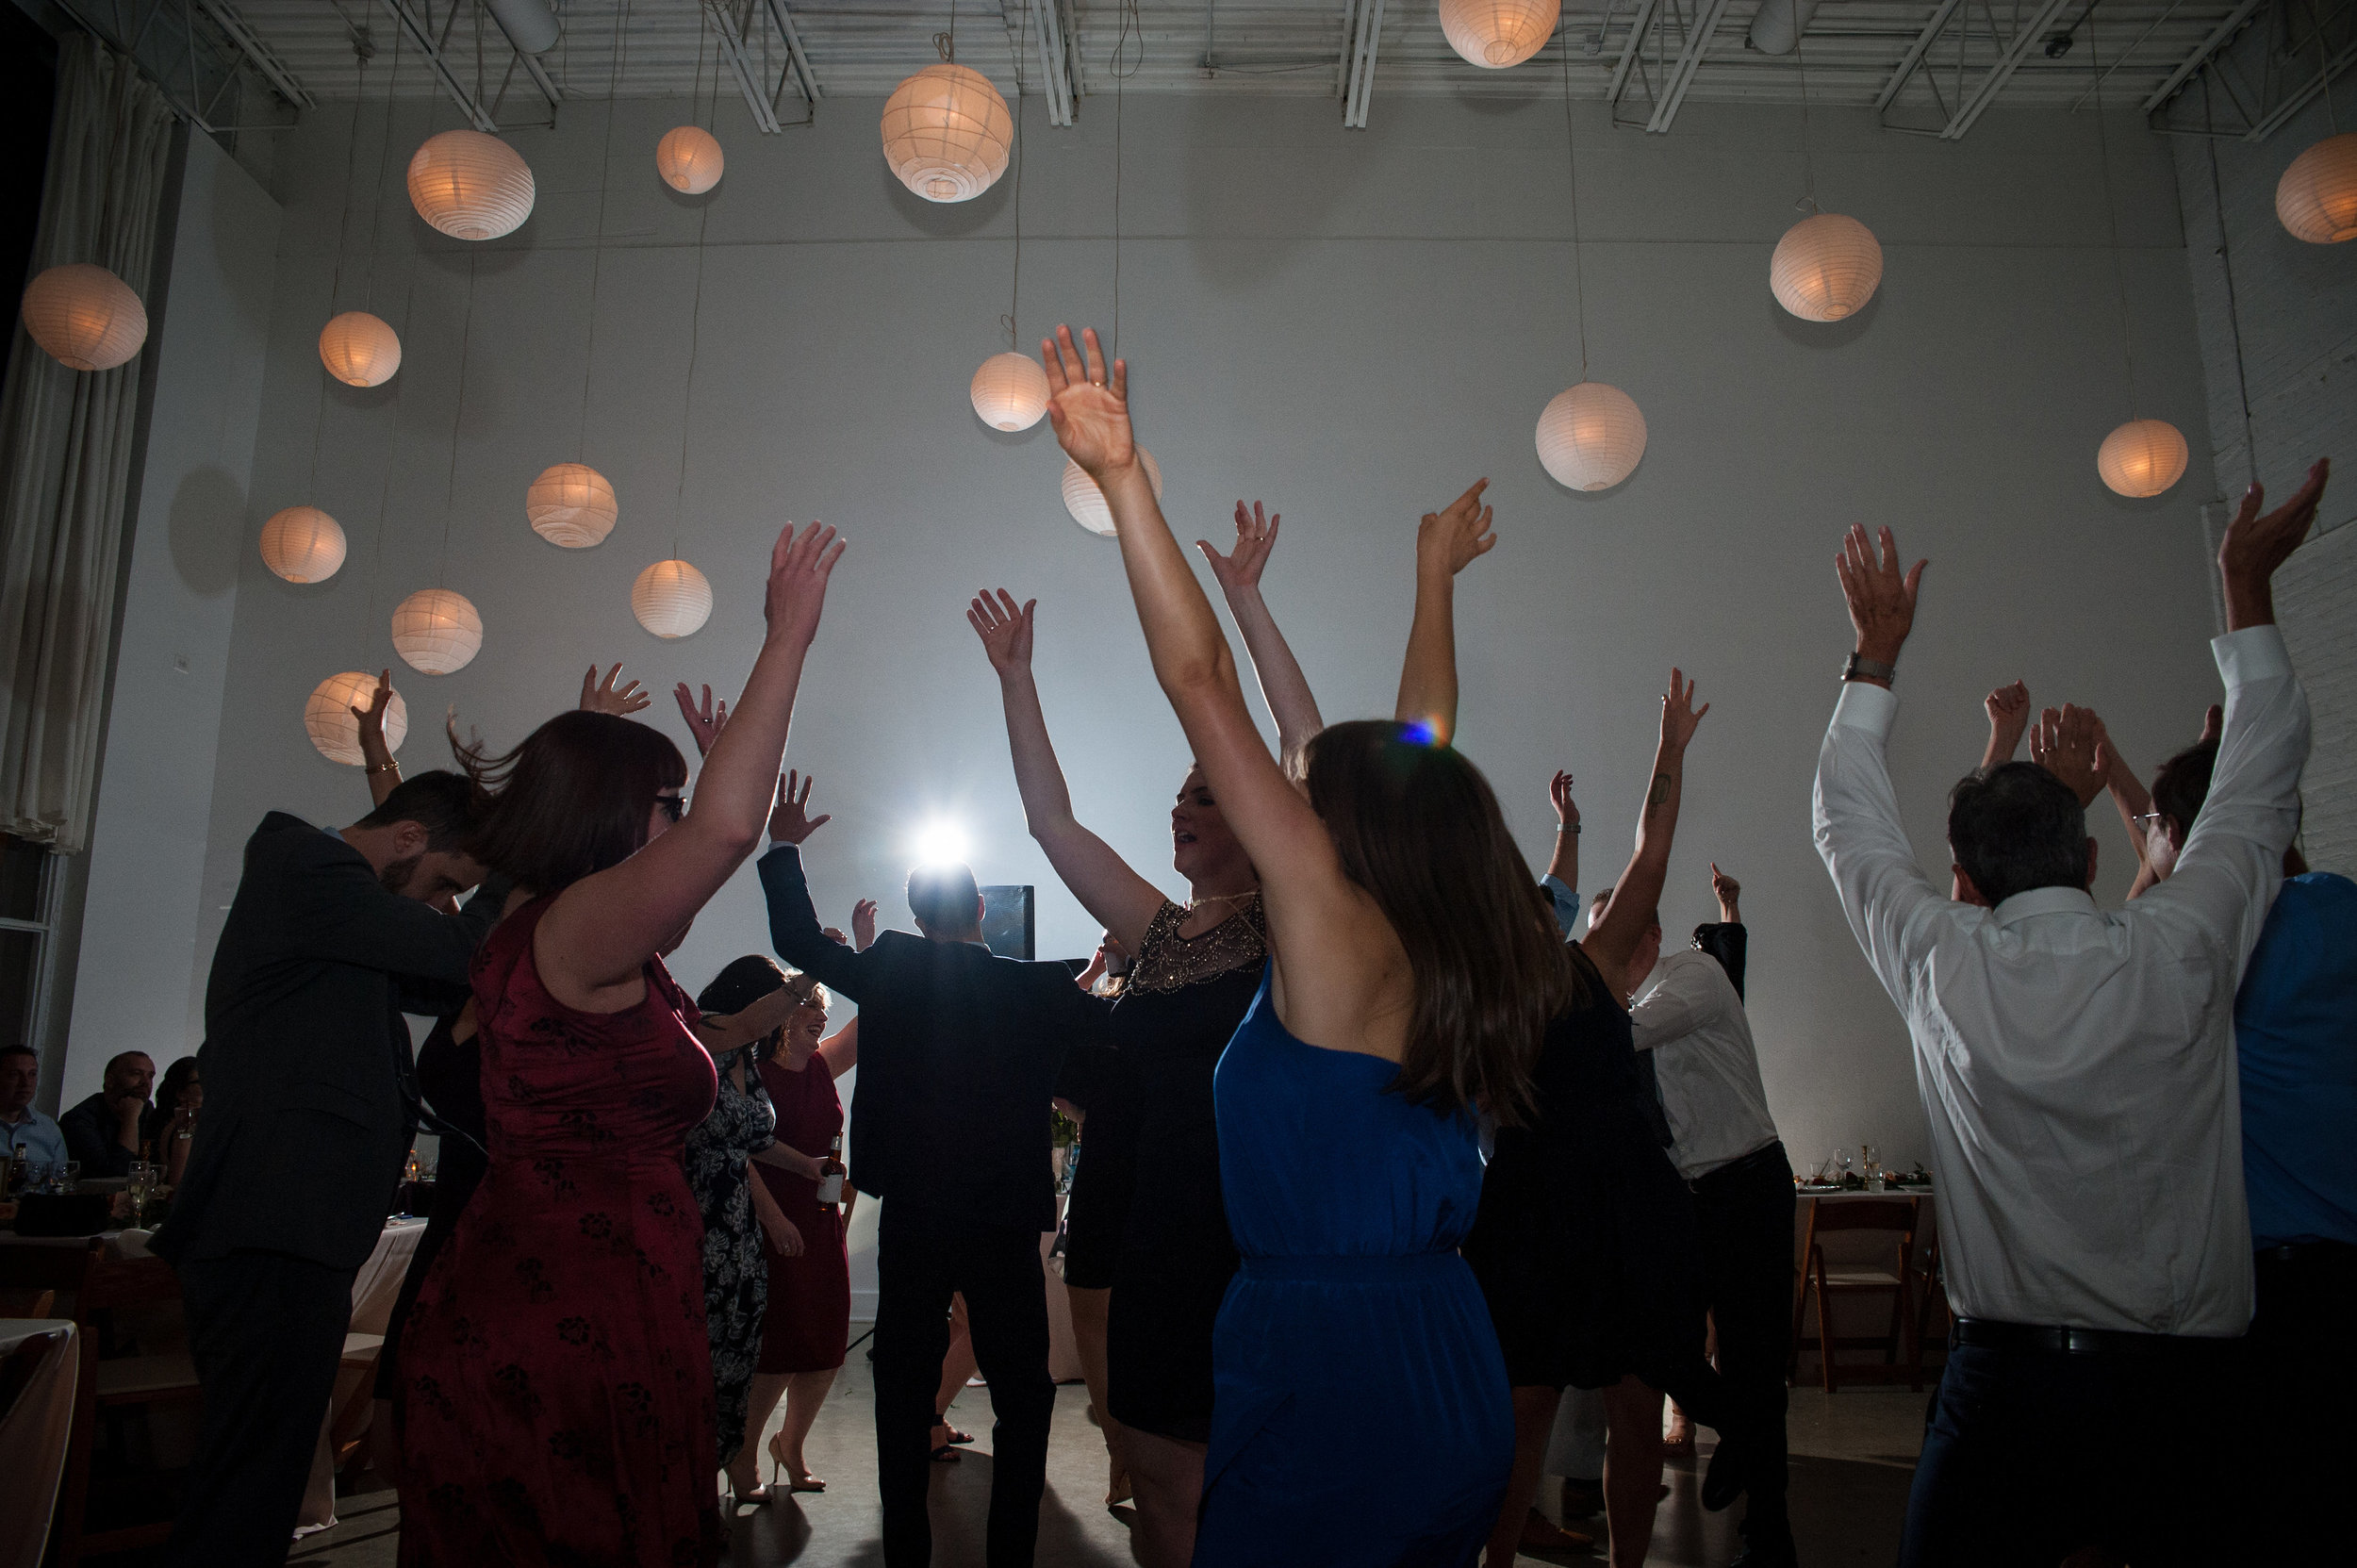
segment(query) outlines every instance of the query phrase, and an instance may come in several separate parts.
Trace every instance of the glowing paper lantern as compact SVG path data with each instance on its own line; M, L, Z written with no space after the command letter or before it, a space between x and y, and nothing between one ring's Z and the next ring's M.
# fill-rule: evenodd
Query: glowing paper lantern
M281 510L266 521L260 536L260 553L268 569L284 580L300 585L324 582L340 569L347 553L347 539L338 521L321 510L305 504Z
M391 637L397 652L405 663L423 673L439 675L453 672L470 663L482 647L483 624L474 604L453 589L434 588L415 592L396 606L391 619Z
M318 343L321 361L330 374L350 387L372 388L386 383L398 371L402 358L402 346L397 334L386 322L369 312L354 311L335 315L323 328Z
M1647 427L1640 409L1624 392L1609 385L1584 381L1557 395L1543 409L1537 425L1536 443L1539 457L1549 474L1567 487L1589 491L1607 489L1625 480L1642 458L1647 443Z
M365 710L372 704L378 677L369 672L349 671L337 674L320 684L305 701L304 722L315 748L332 762L352 766L363 765L354 707ZM397 751L406 736L407 721L405 702L396 691L391 697L384 716L384 736L388 750Z
M660 140L656 154L657 170L666 183L684 194L701 194L713 189L722 178L725 156L717 139L701 127L690 124L673 128Z
M2161 420L2133 420L2111 432L2101 445L2098 455L2098 470L2107 487L2127 498L2144 499L2158 496L2172 487L2182 476L2189 461L2186 438L2171 424Z
M973 377L968 390L973 407L983 422L1005 433L1030 429L1044 417L1050 396L1047 374L1040 362L1026 355L1009 352L985 359Z
M562 463L544 469L527 491L527 517L534 531L549 542L569 549L585 549L601 543L616 524L619 507L611 483L598 470L580 463Z
M638 574L632 590L632 606L635 619L651 634L668 640L687 636L701 629L711 613L713 599L709 582L700 570L684 560L673 559L654 563Z
M1068 459L1062 480L1062 493L1064 503L1076 522L1092 533L1108 537L1115 536L1116 529L1110 506L1096 482L1079 464ZM1156 502L1161 502L1164 485L1158 464L1150 453L1140 448L1137 454L1147 475Z
M2275 207L2284 227L2298 239L2325 245L2357 239L2357 132L2337 134L2309 147L2294 159L2278 183Z
M1882 251L1874 236L1861 222L1846 216L1820 212L1792 226L1778 242L1772 258L1771 284L1775 299L1790 313L1807 322L1827 322L1843 320L1863 307L1876 291L1883 271Z
M901 82L886 102L881 124L883 152L894 173L912 192L939 203L962 202L979 196L998 179L1008 165L1014 124L1005 100L981 73L951 62L926 67Z
M117 368L138 354L147 333L147 317L138 294L110 270L93 264L72 263L48 268L30 282L22 297L21 315L31 338L46 352L72 370L92 371Z
M466 240L485 240L507 236L530 217L536 193L532 172L519 155L500 139L472 129L452 129L428 138L413 157L407 170L407 189L416 211L432 226L450 237Z
M1441 0L1440 17L1447 41L1455 51L1469 63L1491 70L1514 66L1531 58L1555 32L1559 13L1559 0Z

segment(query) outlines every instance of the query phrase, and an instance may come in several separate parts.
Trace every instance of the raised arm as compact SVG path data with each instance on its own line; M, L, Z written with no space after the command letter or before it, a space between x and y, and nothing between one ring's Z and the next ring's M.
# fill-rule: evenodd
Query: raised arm
M1255 669L1264 701L1278 729L1281 764L1289 773L1297 773L1302 751L1325 724L1306 677L1261 594L1260 580L1277 536L1280 515L1263 513L1261 502L1255 501L1248 514L1241 499L1236 504L1237 539L1231 554L1223 556L1206 540L1196 540L1220 585Z
M1984 699L1984 707L1989 720L1990 734L1980 766L1986 769L2014 759L2030 720L2029 696L2024 683L2018 681L1994 689Z
M1101 925L1134 949L1165 898L1074 815L1069 790L1049 737L1031 667L1035 600L1019 606L1003 587L995 598L985 589L971 601L966 616L998 678L1012 757L1029 831L1042 848L1061 881Z
M1558 928L1568 939L1573 933L1579 915L1578 900L1579 839L1582 819L1573 793L1574 779L1569 771L1558 770L1550 784L1550 798L1558 821L1551 858L1541 882L1553 903Z
M1454 578L1462 568L1493 547L1497 538L1491 526L1493 509L1480 503L1489 480L1481 478L1441 512L1422 516L1417 536L1415 605L1395 709L1397 721L1428 725L1436 744L1448 744L1456 734L1459 690L1453 617Z
M832 529L814 523L798 533L789 524L773 545L765 606L768 631L730 723L712 746L696 784L693 805L677 823L620 864L581 880L560 895L536 933L535 950L543 979L560 999L590 1011L610 1011L635 1001L641 966L678 933L759 843L769 811L804 660L818 625L829 576L843 549Z
M1615 885L1604 916L1582 941L1583 949L1617 993L1628 990L1624 970L1649 927L1656 922L1682 802L1683 769L1687 749L1709 704L1692 706L1695 685L1674 668L1669 692L1661 700L1660 728L1656 759L1648 781L1632 857Z
M621 666L618 660L601 680L597 665L593 663L585 675L578 705L581 710L625 717L649 707L652 699L641 690L640 683L635 679L618 687L617 683Z
M789 985L780 985L733 1015L706 1015L701 1017L695 1031L709 1051L717 1056L766 1037L784 1022L802 1003L800 996Z
M780 780L769 824L772 848L756 865L766 900L773 949L785 963L858 1001L870 993L870 981L880 982L881 957L873 948L856 951L819 924L800 857L800 844L832 816L809 818L806 809L811 784L791 771Z
M368 708L354 706L351 710L358 723L358 738L372 804L379 807L403 781L400 767L386 741L384 731L385 714L394 694L387 668L382 671Z

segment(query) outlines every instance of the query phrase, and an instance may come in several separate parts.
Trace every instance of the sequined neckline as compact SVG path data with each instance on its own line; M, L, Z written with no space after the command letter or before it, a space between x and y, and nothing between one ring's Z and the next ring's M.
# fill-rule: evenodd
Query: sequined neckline
M1261 899L1256 894L1231 915L1209 930L1190 938L1178 933L1188 911L1166 900L1154 916L1142 940L1140 952L1125 984L1125 992L1169 993L1262 963L1267 955L1265 917Z

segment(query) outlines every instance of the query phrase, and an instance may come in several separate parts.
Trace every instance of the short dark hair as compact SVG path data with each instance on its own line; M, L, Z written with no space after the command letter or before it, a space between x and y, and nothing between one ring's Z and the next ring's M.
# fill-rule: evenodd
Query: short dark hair
M576 881L620 863L644 845L656 795L686 784L687 767L676 746L657 730L616 716L577 710L559 715L539 726L521 745L502 756L487 755L477 744L458 745L455 754L473 785L477 826L463 847L483 865L539 895L554 894Z
M907 900L914 917L929 930L960 931L974 921L977 903L981 897L979 884L970 867L962 863L943 863L917 867L910 871L906 885Z
M427 832L427 850L444 853L461 847L476 827L474 790L467 776L450 769L426 771L403 781L387 796L386 801L354 825L366 828L386 828L406 820L416 822Z
M143 1049L135 1048L115 1054L107 1061L103 1071L105 1075L111 1075L119 1065L133 1057L142 1057L148 1059L153 1065L153 1056Z
M2019 893L2052 885L2084 890L2088 881L2088 850L2085 812L2075 793L2046 768L2032 763L2014 761L1970 773L1952 789L1947 835L1954 861L1992 907Z
M2212 783L2219 742L2206 739L2179 751L2163 763L2154 776L2151 789L2152 810L2176 822L2182 834L2189 834L2196 817L2205 802Z
M39 1053L28 1046L19 1043L13 1043L0 1047L0 1058L21 1054L34 1059L37 1069L40 1063Z

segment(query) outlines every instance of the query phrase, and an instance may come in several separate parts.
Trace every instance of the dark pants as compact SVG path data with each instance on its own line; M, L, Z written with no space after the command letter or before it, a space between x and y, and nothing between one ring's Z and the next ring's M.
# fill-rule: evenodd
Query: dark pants
M2357 1405L2357 1362L2347 1344L2352 1311L2357 1311L2357 1246L2321 1242L2261 1251L2255 1257L2256 1311L2250 1333L2246 1454L2250 1458L2250 1527L2257 1540L2253 1561L2322 1562L2348 1549L2344 1494L2354 1444L2341 1414Z
M200 1444L189 1477L187 1497L164 1559L173 1568L216 1564L239 1568L286 1559L336 1378L351 1312L354 1271L284 1254L242 1249L222 1258L186 1261L178 1268L191 1353L204 1398Z
M964 1295L972 1345L994 1408L992 1494L986 1538L989 1568L1026 1568L1033 1561L1055 1391L1047 1367L1049 1334L1038 1232L978 1225L928 1212L905 1197L884 1203L879 1236L879 1297L873 1356L876 1430L884 1559L888 1568L924 1568L931 1560L931 1538L928 1509L934 1400L949 1339L948 1316L954 1292Z
M1755 1545L1774 1545L1788 1539L1787 1372L1792 1305L1794 1198L1791 1169L1781 1142L1705 1175L1692 1183L1707 1298L1716 1324L1719 1371L1755 1446L1748 1470L1746 1532Z
M1952 1343L1909 1494L1900 1568L2050 1568L2091 1545L2142 1568L2238 1561L2225 1514L2235 1499L2229 1443L2242 1362L2240 1341L2176 1341L2180 1348L2134 1353L1999 1349Z

